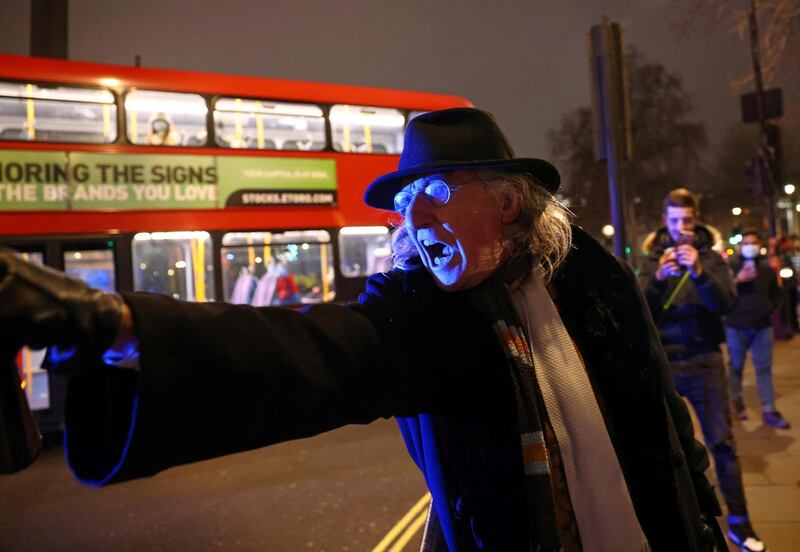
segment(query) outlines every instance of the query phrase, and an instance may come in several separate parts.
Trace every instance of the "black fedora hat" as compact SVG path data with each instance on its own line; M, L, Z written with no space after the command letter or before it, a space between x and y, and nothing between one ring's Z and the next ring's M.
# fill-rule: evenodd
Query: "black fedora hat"
M464 169L492 169L511 172L528 173L549 192L554 193L560 185L560 176L557 169L545 160L533 158L515 158L511 147L491 114L475 108L453 108L427 113L416 117L410 121L405 132L404 148L396 171L383 175L372 182L365 192L364 199L367 205L382 209L393 210L394 195L411 181L427 174Z

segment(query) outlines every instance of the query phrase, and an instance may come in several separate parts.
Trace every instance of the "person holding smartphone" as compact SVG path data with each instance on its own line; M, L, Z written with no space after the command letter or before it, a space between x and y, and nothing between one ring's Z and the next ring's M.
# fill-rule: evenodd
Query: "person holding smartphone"
M690 402L698 417L706 445L714 457L717 479L728 509L728 537L745 552L764 552L767 548L751 526L743 485L741 467L733 435L725 363L720 345L726 341L722 317L736 305L736 289L728 263L713 248L719 237L715 230L700 223L699 198L685 187L671 190L664 200L663 227L652 233L645 241L645 248L649 255L641 268L639 280L660 335L661 342L667 355L676 390Z
M764 423L777 429L788 429L790 424L776 408L771 369L774 338L770 315L781 305L782 295L775 273L761 254L762 242L757 231L749 230L743 233L739 256L731 259L731 267L735 275L738 299L734 309L725 316L726 335L729 357L731 399L735 414L741 420L748 419L742 394L742 374L746 355L749 350L755 370L757 387L761 403Z

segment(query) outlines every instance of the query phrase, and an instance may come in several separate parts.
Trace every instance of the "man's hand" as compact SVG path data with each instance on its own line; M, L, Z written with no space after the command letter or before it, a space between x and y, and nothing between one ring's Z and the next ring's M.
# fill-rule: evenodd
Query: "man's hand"
M696 248L689 244L683 244L676 247L675 251L677 262L689 272L692 277L697 277L702 274L703 270L699 260L699 254Z
M742 283L754 280L757 275L757 270L754 264L745 262L742 268L736 273L735 279L737 283Z
M37 266L19 259L10 249L0 249L0 344L3 349L16 350L25 344L35 349L55 345L62 352L75 351L70 367L79 366L81 359L98 359L115 340L122 320L124 302L118 295L103 292L88 286L82 281L55 270Z
M673 276L679 275L681 270L677 260L675 250L671 248L665 251L663 255L659 259L659 266L655 274L656 279L662 282Z

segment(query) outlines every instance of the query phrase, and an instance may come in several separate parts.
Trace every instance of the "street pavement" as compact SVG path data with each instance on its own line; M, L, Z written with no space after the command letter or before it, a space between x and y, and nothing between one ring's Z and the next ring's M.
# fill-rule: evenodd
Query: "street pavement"
M749 420L742 421L734 420L734 432L743 471L743 475L751 520L756 531L766 543L770 552L800 552L800 334L790 340L776 342L774 350L773 371L778 410L793 424L789 430L773 429L762 422L761 413L752 364L748 358L744 374L744 395ZM738 550L732 543L731 550Z
M297 552L370 551L426 492L421 475L409 459L394 421L382 420L366 426L350 426L309 439L304 439L170 469L154 476L98 489L81 485L71 477L60 448L47 450L32 466L16 474L0 477L0 552L204 552L208 551L267 552Z

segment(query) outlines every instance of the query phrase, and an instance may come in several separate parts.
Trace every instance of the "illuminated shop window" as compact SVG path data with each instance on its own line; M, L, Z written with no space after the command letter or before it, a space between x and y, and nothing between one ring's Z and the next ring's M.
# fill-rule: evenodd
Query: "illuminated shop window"
M405 119L402 113L396 109L348 105L333 105L330 112L330 120L335 150L344 152L398 154L402 151Z
M333 254L329 232L322 230L306 230L302 231L229 233L223 236L222 249L223 287L226 301L238 304L247 304L255 306L286 305L300 305L333 301L335 296Z
M339 233L340 269L344 277L359 277L368 276L380 272L385 272L391 269L391 251L389 231L386 227L377 226L375 227L343 227Z
M206 232L197 231L193 232L165 232L139 233L135 235L132 245L135 290L165 294L177 299L202 302L215 300L213 281L213 265L211 257L212 246L210 235Z
M100 88L85 88L60 85L45 86L40 84L0 82L0 140L16 140L36 142L107 143L115 141L117 136L117 126L115 98L111 91Z
M206 121L207 107L205 99L198 94L166 92L143 90L132 90L125 96L125 107L128 139L135 144L158 146L205 146L207 141Z
M24 346L17 355L16 362L19 372L21 383L24 389L31 410L42 410L50 407L49 385L48 374L41 366L47 349L33 350ZM44 258L42 252L29 252L17 254L23 259L39 266L44 266Z
M318 151L325 149L325 124L322 109L315 105L232 98L221 98L215 102L214 114L215 138L218 146L233 148L280 150Z

